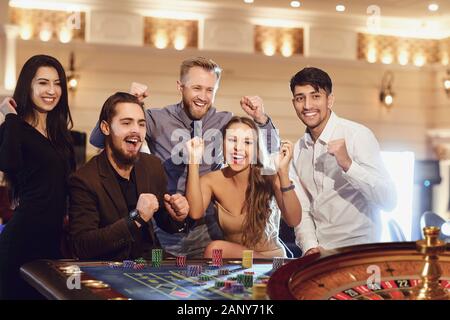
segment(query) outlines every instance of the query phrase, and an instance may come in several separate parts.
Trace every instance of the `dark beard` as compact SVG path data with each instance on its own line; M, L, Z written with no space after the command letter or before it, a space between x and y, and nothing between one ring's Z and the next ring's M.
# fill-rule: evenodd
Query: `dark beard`
M205 114L201 115L202 116L195 114L195 115L191 113L190 106L190 105L187 100L186 102L183 98L183 107L186 113L190 119L195 121L196 120L201 120L206 114L209 108L208 109L205 113Z
M137 153L136 156L127 156L110 141L108 141L109 147L110 145L111 153L112 155L118 165L127 166L133 165L139 160L140 152Z

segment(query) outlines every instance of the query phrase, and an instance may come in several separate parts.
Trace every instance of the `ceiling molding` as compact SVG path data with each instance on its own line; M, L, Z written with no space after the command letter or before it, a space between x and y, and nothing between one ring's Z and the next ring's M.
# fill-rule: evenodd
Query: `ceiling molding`
M228 0L224 2L207 0L130 0L66 0L62 1L54 0L11 0L10 3L50 7L60 8L66 6L73 8L79 7L84 10L95 10L128 12L148 16L153 16L161 18L206 20L219 18L223 19L249 22L255 24L259 24L283 27L302 27L306 28L316 26L353 30L359 32L369 32L367 25L369 16L360 14L348 14L344 15L334 12L295 10L291 8L269 7L242 5L234 0ZM405 37L433 39L441 39L450 37L450 13L426 18L412 18L380 16L380 23L379 34ZM402 0L383 0L388 5L400 7ZM412 0L417 3L424 0ZM275 3L272 1L264 1L268 3Z

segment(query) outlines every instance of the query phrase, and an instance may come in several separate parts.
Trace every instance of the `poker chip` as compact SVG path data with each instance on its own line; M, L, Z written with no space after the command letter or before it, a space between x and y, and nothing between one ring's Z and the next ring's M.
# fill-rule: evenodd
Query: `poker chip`
M210 281L212 277L210 275L206 274L203 274L199 275L199 280L202 281Z
M122 262L123 268L130 269L130 268L133 269L135 265L135 262L132 260L123 260L123 264Z
M259 284L254 284L252 288L252 299L255 300L266 300L267 298L266 294L267 290L267 286L266 284L258 283Z
M141 270L145 268L146 264L142 263L135 263L135 264L133 268L135 270Z
M180 256L177 256L176 259L176 266L179 267L186 267L186 256L184 255Z
M227 280L225 281L224 282L224 288L227 289L231 289L232 284L236 283L235 281Z
M200 265L187 265L187 276L190 277L195 277L199 275L203 270L203 267Z
M161 266L163 251L162 253L162 249L152 249L152 267L159 267Z
M231 293L235 294L239 294L244 293L244 285L240 283L235 283L231 284Z
M238 275L237 276L237 282L242 284L247 288L252 287L253 285L253 275L251 274L240 274Z
M146 260L145 259L141 257L142 258L135 259L134 262L140 264L146 264Z
M272 270L274 271L281 267L284 263L284 261L285 261L283 257L274 257L273 259L273 263Z
M108 265L109 268L117 269L118 268L122 268L123 264L119 262L109 262Z
M243 251L242 266L244 268L251 268L253 264L253 250L245 250Z
M221 276L227 275L229 274L229 270L227 269L219 269L218 271L218 275Z
M215 281L215 288L221 288L225 286L225 281L224 281L219 280Z
M223 264L223 258L222 260L223 250L221 249L213 249L212 252L212 266L215 267L221 267Z
M242 281L243 280L241 283L247 288L249 288L253 286L253 275L249 274L245 274L244 273Z

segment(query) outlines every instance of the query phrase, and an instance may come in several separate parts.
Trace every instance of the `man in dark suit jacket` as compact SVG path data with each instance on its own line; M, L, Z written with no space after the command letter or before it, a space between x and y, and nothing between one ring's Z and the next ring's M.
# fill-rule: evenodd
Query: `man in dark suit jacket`
M170 195L166 193L167 179L160 160L155 156L142 153L140 151L146 132L146 127L144 111L137 98L127 93L116 93L107 100L103 106L99 121L106 138L105 150L90 160L87 164L72 175L69 181L70 191L69 229L73 253L80 259L103 259L118 260L131 259L143 256L148 258L151 247L160 246L153 230L152 219L162 228L171 234L183 229L189 207L185 198L179 194Z

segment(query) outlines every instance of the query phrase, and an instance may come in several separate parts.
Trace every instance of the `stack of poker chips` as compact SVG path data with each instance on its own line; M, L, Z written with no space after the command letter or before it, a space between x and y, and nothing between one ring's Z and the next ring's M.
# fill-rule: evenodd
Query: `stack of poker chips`
M141 270L145 268L146 264L146 262L144 258L141 258L134 260L134 265L133 269L136 270Z
M132 268L136 270L141 270L145 268L146 264L146 262L144 258L139 258L134 261L135 263L134 267Z
M273 260L273 265L272 270L274 271L281 267L284 263L284 258L282 257L274 257Z
M252 299L255 300L266 300L267 298L266 293L267 289L267 285L263 283L256 283L258 284L254 284L252 288Z
M237 277L237 282L242 284L247 288L252 287L253 285L253 274L239 274Z
M218 271L218 275L221 276L227 275L229 274L229 270L227 269L219 269Z
M146 265L141 263L136 263L133 268L135 270L142 270L144 269Z
M161 266L162 258L163 252L162 254L162 249L152 249L152 267L159 267Z
M236 283L234 282L236 281L227 280L225 281L224 282L224 288L227 289L231 289L232 284Z
M109 267L115 269L124 267L122 266L124 265L120 262L109 262L108 265Z
M179 267L186 267L186 256L184 255L180 255L182 256L177 256L176 259L176 266Z
M134 268L135 262L131 260L124 260L123 263L123 268L129 269L132 268L130 269Z
M199 280L202 281L207 282L205 281L209 281L211 280L211 276L207 274L200 274L199 276Z
M223 254L223 250L221 249L213 249L212 252L212 266L215 267L221 267L223 264L222 256Z
M243 251L242 266L244 268L251 268L253 264L253 250L245 250Z
M244 285L240 283L235 283L231 284L231 293L235 294L239 294L244 293Z
M225 286L225 281L220 280L216 280L218 281L215 281L215 288L221 288Z
M253 285L253 275L251 274L244 274L243 276L243 280L242 284L247 288L252 287Z
M143 257L140 257L140 258L133 260L137 263L144 263L145 265L146 261Z
M190 277L196 277L201 273L203 269L201 265L187 265L187 276Z

